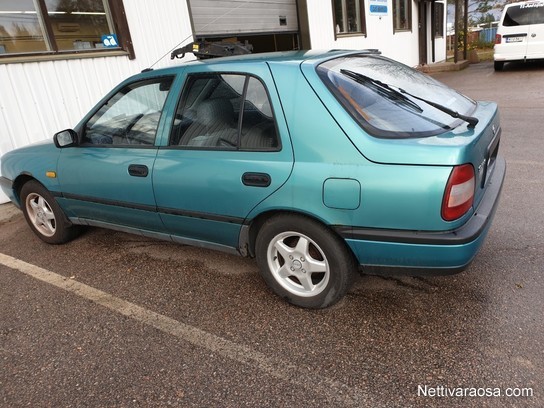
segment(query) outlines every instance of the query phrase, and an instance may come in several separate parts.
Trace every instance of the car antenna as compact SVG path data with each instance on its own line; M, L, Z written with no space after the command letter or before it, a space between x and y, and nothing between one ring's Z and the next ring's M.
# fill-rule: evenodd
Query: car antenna
M182 44L187 40L193 36L193 33L178 43L166 53L163 55L149 67L141 71L143 72L147 72L151 71L156 64L165 57L170 54L175 50ZM236 7L224 13L213 20L202 27L202 29L206 28L225 16L235 11L250 2L252 0L247 0L242 2Z
M141 71L142 73L152 71L154 66L165 57L170 54L171 54L171 52L178 48L178 46L182 44L194 35L192 34L191 34L178 43L166 53L163 55L158 59L149 67Z

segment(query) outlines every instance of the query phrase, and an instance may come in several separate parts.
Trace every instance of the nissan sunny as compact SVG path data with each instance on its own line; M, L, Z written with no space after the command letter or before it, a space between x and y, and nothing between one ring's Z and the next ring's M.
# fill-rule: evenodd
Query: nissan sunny
M46 243L60 244L76 237L84 226L102 227L180 243L216 249L256 259L262 278L277 295L300 307L324 308L344 297L359 270L375 274L449 274L466 269L484 242L497 207L506 169L505 160L498 155L501 130L497 105L492 102L476 102L420 72L370 51L297 52L251 55L185 63L175 67L141 72L117 86L73 128L56 133L53 140L7 152L1 159L1 187L23 212L31 229Z

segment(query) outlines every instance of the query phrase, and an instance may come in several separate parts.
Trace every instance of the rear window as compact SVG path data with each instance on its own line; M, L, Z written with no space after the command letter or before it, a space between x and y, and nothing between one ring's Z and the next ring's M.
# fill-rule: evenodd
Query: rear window
M513 26L537 24L544 24L544 3L527 3L523 4L517 5L506 8L502 26Z
M435 80L429 76L407 66L376 54L358 54L326 61L318 66L317 73L325 84L343 106L368 134L381 138L409 138L433 136L450 130L464 122L426 103L400 91L404 90L410 94L444 106L451 110L464 115L470 115L475 109L476 103L465 96ZM366 77L379 84L356 80L358 75ZM391 88L386 90L380 83Z

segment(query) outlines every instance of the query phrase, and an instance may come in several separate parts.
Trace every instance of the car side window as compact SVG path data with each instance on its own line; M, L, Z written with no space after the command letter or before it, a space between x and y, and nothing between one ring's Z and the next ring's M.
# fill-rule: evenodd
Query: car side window
M256 149L260 150L275 149L279 146L275 123L269 98L263 84L257 79L249 76L243 110L240 144L241 149Z
M188 148L238 150L277 150L279 145L271 105L265 88L261 81L251 76L236 74L212 74L210 75L195 75L188 78L187 83L177 110L170 140L170 146L178 146Z
M85 125L82 143L87 145L118 146L150 146L154 145L158 125L164 105L173 81L173 77L167 77L137 82L129 85L119 91L98 110Z

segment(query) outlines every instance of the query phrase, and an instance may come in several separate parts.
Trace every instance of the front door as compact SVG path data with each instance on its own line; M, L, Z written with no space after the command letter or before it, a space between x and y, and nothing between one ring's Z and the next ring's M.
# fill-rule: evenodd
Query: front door
M152 181L152 172L158 149L155 142L163 108L173 80L172 76L130 83L112 95L82 127L80 146L63 149L59 159L57 170L62 192L60 200L70 217L76 217L80 223L90 219L100 222L153 231L163 231L163 226L156 209Z

